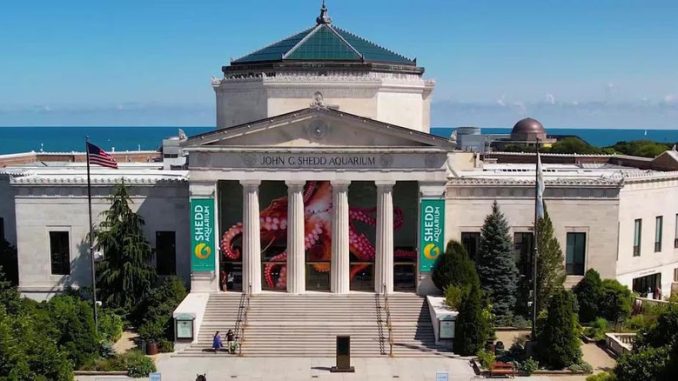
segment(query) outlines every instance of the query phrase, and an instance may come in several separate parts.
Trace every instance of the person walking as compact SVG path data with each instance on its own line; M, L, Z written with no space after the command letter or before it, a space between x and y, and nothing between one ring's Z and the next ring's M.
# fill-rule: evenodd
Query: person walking
M229 353L233 354L234 352L235 354L235 339L233 331L230 329L229 329L226 335L227 337L227 341Z
M216 332L213 338L213 342L212 347L215 353L223 347L221 336L219 331L216 331Z

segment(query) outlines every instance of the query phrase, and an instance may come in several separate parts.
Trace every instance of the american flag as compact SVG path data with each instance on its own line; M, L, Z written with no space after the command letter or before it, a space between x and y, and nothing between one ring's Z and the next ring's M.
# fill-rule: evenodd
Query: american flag
M111 168L117 169L118 165L114 158L109 154L102 149L95 145L87 142L87 150L89 163Z

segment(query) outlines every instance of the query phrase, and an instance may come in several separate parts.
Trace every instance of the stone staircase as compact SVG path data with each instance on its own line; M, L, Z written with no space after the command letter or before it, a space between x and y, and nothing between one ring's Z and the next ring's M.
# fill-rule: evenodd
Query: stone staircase
M204 317L198 333L198 341L185 350L175 354L175 356L188 357L196 357L203 356L208 352L213 355L210 351L213 337L216 331L220 331L222 337L225 342L225 333L230 329L235 330L242 294L238 293L229 292L227 293L215 293L210 295L205 311Z
M389 311L391 315L391 319L393 343L393 357L408 357L451 356L452 352L447 352L442 348L435 346L435 338L427 303L425 298L413 294L403 293L396 293L388 296Z
M389 343L384 296L370 293L354 293L347 295L338 295L327 293L313 293L301 295L282 293L264 293L251 296L247 322L242 343L242 355L250 357L334 357L336 335L351 335L351 354L355 357L386 357L389 353ZM440 354L434 344L434 336L425 299L416 295L403 293L389 295L393 342L393 354L398 357L435 356ZM239 294L215 294L210 297L198 337L198 342L176 356L230 356L225 353L214 354L209 351L215 330L223 332L235 328L240 300Z

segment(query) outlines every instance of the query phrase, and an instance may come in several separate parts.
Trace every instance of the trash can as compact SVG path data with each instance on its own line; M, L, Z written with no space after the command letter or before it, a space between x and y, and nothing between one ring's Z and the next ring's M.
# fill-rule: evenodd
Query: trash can
M148 341L146 345L146 354L149 355L154 355L158 354L158 346L157 342L153 341Z

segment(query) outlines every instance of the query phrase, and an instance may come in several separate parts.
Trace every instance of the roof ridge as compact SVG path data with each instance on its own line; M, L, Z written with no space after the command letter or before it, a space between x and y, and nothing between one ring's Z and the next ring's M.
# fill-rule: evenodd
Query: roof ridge
M292 48L282 55L281 59L285 59L295 51L312 36L318 32L318 30L325 24L318 24L298 42ZM297 33L295 36L298 35Z
M248 53L234 60L231 60L231 63L236 63L241 60L252 55L265 50L271 47L284 41L292 38L300 34L305 33L309 33L313 29L316 27L311 27L299 32L290 35L284 38L278 40L265 46L265 47L251 51ZM283 59L281 58L285 55L281 55L280 59Z
M358 35L347 30L343 29L339 27L336 27L337 30L352 36L352 37L356 38L373 45L390 53L403 59L408 60L406 61L416 62L416 60L403 55L396 52L390 49L378 44Z
M354 51L361 59L363 61L365 60L364 55L364 54L359 51L342 36L341 35L331 24L323 24L325 25L338 37Z

